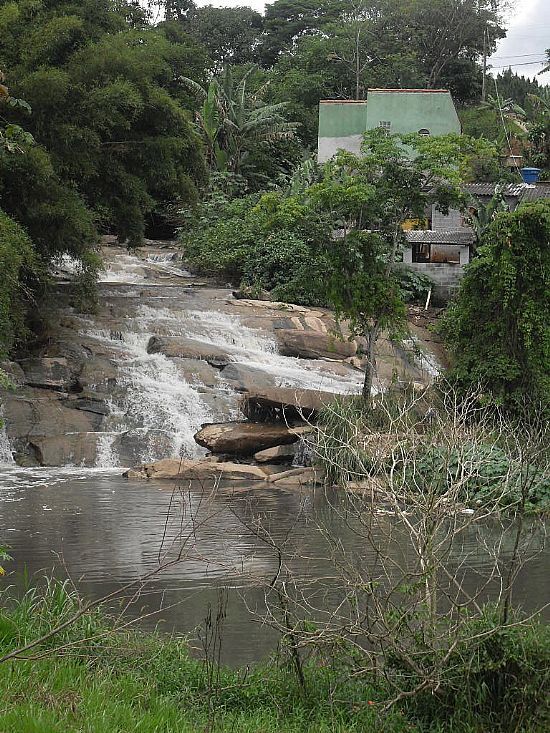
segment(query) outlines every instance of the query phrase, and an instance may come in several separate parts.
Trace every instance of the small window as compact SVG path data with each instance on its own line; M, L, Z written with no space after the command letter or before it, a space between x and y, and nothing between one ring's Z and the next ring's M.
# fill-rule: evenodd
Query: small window
M424 136L428 136L430 135L430 131L426 128L421 128L418 132L418 134Z
M381 128L385 133L389 135L391 130L391 121L380 121L379 124L379 128Z
M412 250L412 259L413 263L431 262L431 247L429 243L414 243Z

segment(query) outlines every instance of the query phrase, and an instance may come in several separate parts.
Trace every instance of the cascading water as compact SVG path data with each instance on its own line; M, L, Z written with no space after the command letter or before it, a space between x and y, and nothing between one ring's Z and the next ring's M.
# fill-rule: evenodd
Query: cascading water
M74 453L86 457L70 459L76 464L90 465L89 455L95 453L95 467L103 469L148 462L170 457L195 457L204 454L193 438L203 423L240 419L240 392L257 379L262 386L314 390L344 394L361 392L362 374L342 364L281 356L271 332L273 315L268 317L266 330L249 327L232 311L235 307L228 291L214 288L204 289L182 269L178 253L165 249L149 252L145 259L114 248L107 250L107 266L99 281L101 311L92 318L68 312L72 324L69 339L74 339L96 359L114 365L114 377L103 378L99 366L96 384L94 368L85 399L101 400L106 414L92 430L82 434L81 443L92 444L94 450ZM148 353L148 345L152 336L189 339L222 352L231 364L226 370L214 369L207 362L194 359L169 358L162 353ZM13 460L5 436L0 432L0 460ZM246 312L257 322L253 307Z
M234 362L244 364L248 368L257 369L265 372L273 378L277 386L331 392L341 394L361 392L362 375L350 371L348 375L335 377L320 369L318 365L303 359L281 356L278 352L275 339L267 335L244 326L238 317L219 312L207 311L192 311L187 314L189 320L188 324L195 337L206 343L221 347L229 352Z
M276 341L270 335L245 326L238 316L214 310L188 307L186 301L178 297L170 298L160 287L144 303L135 292L136 306L108 329L92 328L98 324L86 321L85 336L109 344L117 367L117 386L109 397L109 414L102 424L103 434L98 436L96 466L109 467L120 463L147 462L173 456L196 457L205 453L194 441L194 435L205 422L240 418L238 395L222 375L217 375L215 393L223 398L219 408L214 410L203 385L184 374L176 361L160 353L147 353L147 346L152 335L191 338L204 344L215 346L227 354L230 361L261 372L276 386L347 393L360 391L361 377L352 372L346 377L335 376L306 361L278 355ZM117 289L104 291L105 299L121 299L121 287L154 282L143 261L129 255L119 255L107 271L104 281ZM171 263L176 266L173 253L152 254L148 259L156 266Z
M5 426L3 423L1 413L0 414L0 466L11 466L15 465L15 461L14 461L11 448L6 431Z
M173 362L162 354L148 354L146 348L150 338L150 333L135 331L119 332L91 331L86 332L87 337L108 342L118 353L118 371L116 392L109 401L109 413L103 424L104 433L98 437L96 466L105 468L120 465L121 447L132 456L134 461L147 462L174 456L193 457L205 453L195 442L193 437L202 424L211 420L212 416L197 387L187 382ZM139 318L135 325L139 328Z

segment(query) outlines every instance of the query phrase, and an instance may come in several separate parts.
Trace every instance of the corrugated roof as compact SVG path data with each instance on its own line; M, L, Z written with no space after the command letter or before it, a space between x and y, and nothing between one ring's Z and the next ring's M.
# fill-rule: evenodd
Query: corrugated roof
M540 182L535 184L517 183L507 184L501 187L502 194L506 198L517 198L523 201L532 201L544 198L550 198L550 183ZM464 190L474 196L493 196L496 188L498 184L492 183L470 183L463 186Z
M474 240L474 236L473 232L466 230L413 230L405 232L406 238L409 243L421 243L444 244L461 245L465 246L471 244Z
M412 89L394 88L369 88L367 93L373 92L396 93L411 93L434 94L450 94L449 90L445 89L420 89L416 88Z
M527 202L550 198L550 184L539 184L541 183L530 186L525 186L524 191L522 198L521 197L522 202Z

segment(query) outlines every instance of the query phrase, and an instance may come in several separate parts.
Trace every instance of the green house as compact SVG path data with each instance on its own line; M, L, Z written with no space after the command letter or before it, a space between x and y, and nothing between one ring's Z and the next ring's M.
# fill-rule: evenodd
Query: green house
M407 133L418 132L425 135L439 135L461 132L461 125L450 92L445 90L401 89L369 89L366 100L357 101L339 100L321 100L319 110L318 159L322 163L329 159L341 148L355 153L359 152L363 133L367 130L381 127L391 133Z

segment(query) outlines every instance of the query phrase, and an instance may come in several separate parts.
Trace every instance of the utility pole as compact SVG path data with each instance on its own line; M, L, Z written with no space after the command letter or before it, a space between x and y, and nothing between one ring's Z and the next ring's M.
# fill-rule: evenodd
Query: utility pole
M486 102L486 91L487 83L486 85L487 67L487 45L488 47L487 38L488 34L486 26L484 30L483 45L483 70L482 89L481 102L484 103Z

